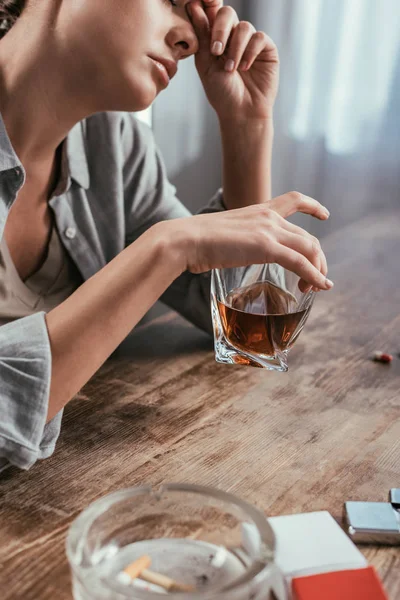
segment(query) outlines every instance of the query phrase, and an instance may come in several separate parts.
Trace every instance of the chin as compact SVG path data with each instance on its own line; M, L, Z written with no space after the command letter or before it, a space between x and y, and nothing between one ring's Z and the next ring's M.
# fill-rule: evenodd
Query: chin
M134 81L130 73L130 77L126 75L122 83L114 87L112 94L107 104L111 105L107 110L121 111L126 112L137 112L145 110L151 106L159 92L155 83L150 77L146 80L144 76L136 76ZM138 79L142 80L138 86Z
M145 110L151 106L157 96L159 91L153 79L144 75L145 74L137 75L134 80L131 73L130 77L126 77L125 81L125 85L121 85L117 94L116 99L119 105L124 107L116 109L133 112L136 112ZM139 79L140 84L137 83Z
M151 106L155 99L157 95L158 94L152 94L152 95L142 99L138 102L137 99L131 103L135 105L134 111L142 111L147 109Z
M144 110L148 108L154 101L160 91L152 78L147 78L149 79L141 82L140 86L133 84L132 87L132 97L134 97L141 106L140 110Z
M154 93L150 94L138 94L136 90L129 90L122 93L121 91L115 96L111 102L111 106L106 110L129 112L137 112L145 110L151 106L157 94Z

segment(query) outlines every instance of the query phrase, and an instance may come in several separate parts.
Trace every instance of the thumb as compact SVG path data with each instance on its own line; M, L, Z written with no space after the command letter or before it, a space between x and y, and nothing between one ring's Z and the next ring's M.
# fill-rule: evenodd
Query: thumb
M270 208L275 211L283 217L287 218L297 212L299 212L313 216L321 220L325 220L329 218L329 212L326 207L325 207L315 199L295 191L294 191L275 198L270 201Z

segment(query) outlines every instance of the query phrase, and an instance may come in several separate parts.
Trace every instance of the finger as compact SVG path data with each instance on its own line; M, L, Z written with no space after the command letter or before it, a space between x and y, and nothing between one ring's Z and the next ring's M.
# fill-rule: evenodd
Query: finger
M325 207L316 200L312 198L295 191L293 191L273 199L270 203L270 207L283 217L286 218L298 212L311 215L321 220L325 220L329 218L330 214L327 208Z
M222 7L223 5L223 0L203 0L203 6L211 28L214 24L217 14Z
M321 248L318 242L300 235L289 232L282 229L279 238L279 242L301 254L307 258L315 268L321 272L322 260L321 256L322 252Z
M259 31L257 32L253 31L252 37L248 44L240 65L240 70L246 71L250 69L257 58L265 52L265 60L269 62L276 61L274 62L279 62L279 57L277 47L273 41L266 33Z
M290 222L285 219L283 219L281 224L283 228L292 233L302 236L317 245L319 245L320 250L321 262L321 272L326 276L328 272L327 260L325 254L322 249L319 240L313 236L305 230L298 226Z
M209 22L200 0L193 0L186 5L187 12L192 23L194 30L199 42L199 50L209 50L211 35L211 30Z
M326 259L319 242L317 238L308 234L303 235L283 230L285 234L280 237L279 241L288 247L298 252L303 255L326 277L327 273L327 264ZM299 285L299 289L304 293L311 289L315 292L319 291L319 288L311 287L307 282L300 280Z
M223 54L225 50L233 29L237 25L239 21L237 14L231 7L227 6L220 9L216 17L212 28L211 41L211 51L215 56L219 56Z
M280 236L279 242L305 256L322 274L326 276L322 268L323 261L322 256L322 250L317 239L311 236L307 237L302 235L294 234L284 230L284 234ZM311 287L307 282L300 280L299 285L299 289L303 292L307 292ZM319 291L319 288L312 287L313 291Z
M331 290L334 284L329 280L303 255L281 244L277 243L275 248L272 249L275 251L275 261L283 267L295 273L305 282L316 288L323 290Z
M254 26L250 23L242 20L234 29L231 37L229 41L229 45L226 54L225 70L232 72L238 67L246 50L255 30Z
M320 263L318 266L319 270L326 276L328 272L328 269L326 257L321 247L318 239L307 232L307 231L296 225L291 223L285 219L282 219L281 225L283 229L285 229L290 232L301 236L309 240L309 243L314 244L317 248L319 245L320 251ZM319 291L317 288L313 288L307 283L301 280L300 280L299 284L299 288L304 294L312 288L314 292Z

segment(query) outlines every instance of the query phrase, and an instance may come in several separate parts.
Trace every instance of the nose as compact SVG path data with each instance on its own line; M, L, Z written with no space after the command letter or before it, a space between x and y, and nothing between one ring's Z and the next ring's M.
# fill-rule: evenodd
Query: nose
M174 54L177 55L177 59L180 60L191 56L197 52L199 48L199 43L192 25L188 19L183 18L179 18L179 22L171 28L167 36L167 44L174 50Z

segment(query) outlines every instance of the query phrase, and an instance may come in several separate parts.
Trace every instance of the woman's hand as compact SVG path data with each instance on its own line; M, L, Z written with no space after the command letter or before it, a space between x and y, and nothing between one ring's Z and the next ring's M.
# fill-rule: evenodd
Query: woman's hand
M331 289L333 283L326 279L327 269L326 259L318 240L299 227L288 222L285 218L297 212L302 212L323 220L329 218L329 213L318 201L296 192L290 192L263 204L217 213L199 215L160 223L169 233L169 238L176 251L176 255L182 257L182 270L188 270L193 273L201 273L216 268L226 268L268 263L277 263L287 269L296 273L301 279L299 286L302 291L312 287L325 290Z
M187 6L188 13L199 40L199 50L196 56L196 66L209 101L221 119L265 119L271 117L279 83L279 60L277 48L272 40L264 32L256 31L253 25L244 21L240 23L234 8L223 6L223 0L192 0Z

